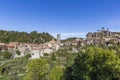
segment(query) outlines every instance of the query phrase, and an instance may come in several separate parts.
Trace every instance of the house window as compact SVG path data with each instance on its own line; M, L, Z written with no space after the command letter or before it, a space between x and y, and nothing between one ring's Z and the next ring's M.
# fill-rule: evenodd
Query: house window
M34 55L34 53L31 54Z

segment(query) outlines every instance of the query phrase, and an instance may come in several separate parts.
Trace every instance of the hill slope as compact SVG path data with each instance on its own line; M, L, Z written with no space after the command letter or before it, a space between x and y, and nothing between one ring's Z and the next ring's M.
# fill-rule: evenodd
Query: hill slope
M37 33L37 31L33 31L30 33L24 32L10 31L0 30L0 42L8 43L11 42L18 42L29 43L33 43L37 44L42 43L49 41L53 38L49 33L41 32L43 33Z

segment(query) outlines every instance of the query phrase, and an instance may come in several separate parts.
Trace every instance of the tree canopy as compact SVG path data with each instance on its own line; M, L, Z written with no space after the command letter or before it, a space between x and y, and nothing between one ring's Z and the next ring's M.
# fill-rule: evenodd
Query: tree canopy
M46 76L48 73L48 71L50 67L49 66L51 65L49 65L47 60L45 59L34 59L36 60L31 60L28 64L28 66L27 66L29 74L28 75L25 79L26 80L45 80Z
M37 33L37 31L33 31L30 33L24 32L10 31L0 30L0 42L8 43L11 42L17 42L30 43L36 43L37 44L46 42L51 40L53 37L48 33L42 32L44 33Z
M119 56L116 55L114 51L106 50L101 48L97 48L91 47L89 48L88 48L84 51L86 52L80 53L78 54L74 61L74 64L71 66L66 68L65 74L66 74L65 76L65 80L116 80L120 79L120 60ZM67 72L68 72L70 73L67 74ZM67 77L70 76L72 77Z

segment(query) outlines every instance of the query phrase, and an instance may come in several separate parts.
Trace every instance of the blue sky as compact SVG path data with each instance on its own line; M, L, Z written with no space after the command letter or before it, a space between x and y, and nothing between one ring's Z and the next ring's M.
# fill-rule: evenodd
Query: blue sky
M47 32L53 35L54 36L56 36L57 33L61 33L62 34L62 38L73 37L73 36L80 37L85 37L85 34L88 32L93 32L99 30L97 29L101 29L101 27L110 28L111 31L119 31L120 33L120 0L0 0L0 29L7 30L21 31L25 31L30 32L35 30L39 32Z

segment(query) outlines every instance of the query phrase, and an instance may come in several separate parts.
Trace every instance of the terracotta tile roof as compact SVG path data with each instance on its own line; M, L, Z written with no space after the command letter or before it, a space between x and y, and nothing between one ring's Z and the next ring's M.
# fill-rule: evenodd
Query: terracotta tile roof
M9 48L15 48L15 46L11 45L9 46L7 47Z

